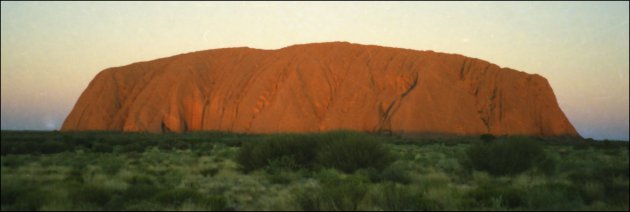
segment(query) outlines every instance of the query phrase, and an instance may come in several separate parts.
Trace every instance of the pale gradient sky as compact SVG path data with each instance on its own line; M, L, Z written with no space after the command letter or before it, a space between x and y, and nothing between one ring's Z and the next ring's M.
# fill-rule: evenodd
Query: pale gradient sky
M246 46L254 48L275 49L295 44L332 41L338 41L454 53L482 59L498 65L544 76L549 80L562 109L581 135L585 137L629 140L629 9L628 2L384 2L292 2L288 3L268 2L185 2L1 2L1 129L57 130L82 92L94 76L102 69L194 51L227 47Z

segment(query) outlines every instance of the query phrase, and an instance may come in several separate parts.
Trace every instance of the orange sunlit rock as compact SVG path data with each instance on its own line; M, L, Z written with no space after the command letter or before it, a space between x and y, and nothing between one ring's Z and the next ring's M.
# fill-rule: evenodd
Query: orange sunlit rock
M420 133L440 133L470 135L488 133L499 135L514 134L553 136L558 135L578 135L559 107L549 83L543 77L501 67L481 60L453 54L335 42L297 45L275 50L263 50L247 48L228 48L196 52L108 69L99 73L88 86L63 124L62 131L102 130L123 131L177 132L203 130L261 133L288 132L313 132L343 129L375 132L382 131L407 134Z

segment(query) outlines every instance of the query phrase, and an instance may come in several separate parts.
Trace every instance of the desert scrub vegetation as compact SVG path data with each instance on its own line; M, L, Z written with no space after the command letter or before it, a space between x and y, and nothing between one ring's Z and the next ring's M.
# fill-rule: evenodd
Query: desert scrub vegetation
M284 134L256 135L219 132L200 132L180 134L89 132L77 133L1 131L1 210L185 210L479 210L628 210L628 142L565 138L489 137L404 138L343 131L314 134Z
M241 148L237 158L238 163L242 166L244 171L247 172L257 169L282 169L291 170L325 168L334 168L349 173L359 169L370 168L381 170L391 164L395 159L386 147L374 137L361 133L340 131L320 134L282 134L265 137L259 140L245 143Z
M485 171L494 175L512 175L521 173L535 166L540 169L551 173L555 166L554 161L546 155L540 142L524 137L506 137L498 140L490 139L485 134L481 136L484 142L476 142L466 149L466 157L463 157L462 163L467 165L477 170Z

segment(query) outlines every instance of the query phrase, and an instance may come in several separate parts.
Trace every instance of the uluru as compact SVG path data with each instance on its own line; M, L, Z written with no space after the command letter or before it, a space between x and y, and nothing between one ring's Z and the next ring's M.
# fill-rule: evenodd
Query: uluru
M579 136L560 108L550 85L544 77L498 66L489 62L460 55L340 42L295 45L275 50L254 49L245 47L216 49L194 52L102 70L89 84L64 122L61 131L138 131L157 132L220 131L254 133L303 132L331 131L340 129L371 132L386 132L400 134L417 134L430 133L464 135L492 134L499 135Z

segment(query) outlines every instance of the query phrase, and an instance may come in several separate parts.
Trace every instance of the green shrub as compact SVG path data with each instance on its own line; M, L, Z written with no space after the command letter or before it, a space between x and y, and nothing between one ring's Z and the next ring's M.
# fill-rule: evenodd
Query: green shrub
M126 161L123 159L119 158L115 156L111 156L109 157L105 157L101 158L98 162L101 168L105 173L110 175L114 175L124 166Z
M627 163L620 163L618 164L610 164L592 167L592 170L586 171L575 172L569 175L569 179L572 181L586 203L590 203L599 200L615 205L621 205L626 204L629 197L628 172L629 167ZM593 183L602 184L606 198L600 199L594 198L598 195L593 195L587 186ZM615 181L621 181L626 183L620 183Z
M395 160L393 156L386 147L372 137L363 134L351 135L340 134L339 137L334 137L330 140L322 142L318 151L317 158L317 164L326 167L332 167L347 173L351 173L358 169L367 168L374 168L381 171Z
M578 190L568 185L559 183L548 183L546 184L540 185L530 188L522 195L523 197L526 208L536 210L573 210L581 207L582 201Z
M295 196L296 203L304 210L327 210L342 211L357 210L359 204L365 196L369 187L368 183L369 181L365 176L359 175L350 175L343 177L339 176L328 170L323 170L319 175L321 187L309 188L297 193Z
M381 179L388 181L400 183L404 184L408 184L412 182L411 176L409 174L406 170L404 166L400 165L392 165L383 170L381 174Z
M495 140L497 138L494 135L490 134L482 134L481 136L480 134L480 139L485 142L491 142Z
M418 211L435 210L439 210L436 204L424 198L422 192L413 188L403 186L395 183L388 182L380 185L380 195L375 199L375 203L380 206L380 208L386 211Z
M103 206L109 202L113 194L113 192L102 187L93 185L85 185L80 187L72 189L69 193L69 198L77 202L91 204L98 206Z
M211 195L204 198L203 203L203 205L211 210L216 211L223 211L228 209L227 201L225 197L222 195Z
M100 142L96 142L92 145L91 149L93 152L102 153L109 153L113 152L113 147L110 145L106 143Z
M34 211L38 210L43 206L46 201L47 197L48 199L47 193L39 189L35 189L33 190L28 190L17 198L11 210L30 211Z
M215 175L219 172L219 169L215 167L209 167L211 168L206 168L201 170L200 173L202 175L205 177L211 177Z
M155 200L161 203L177 207L186 201L197 202L203 199L201 194L195 190L186 188L177 188L175 189L164 190L158 193L154 196Z
M17 201L19 199L30 191L36 190L36 188L33 184L33 182L23 181L25 180L11 181L4 181L4 179L0 185L2 187L0 188L1 194L1 203L3 206L15 204Z
M300 165L298 164L297 163L293 157L285 155L282 156L278 158L270 159L267 161L267 165L264 169L269 173L274 173L279 172L296 170L300 168Z
M126 182L131 185L143 185L141 184L150 185L154 185L155 183L155 182L150 176L146 175L133 175L133 176L127 179L125 179Z
M329 209L346 211L349 210L357 210L359 204L367 192L368 188L367 179L361 176L357 175L350 175L343 179L335 181L324 182L324 189L322 194L325 198L324 199L331 204Z
M511 175L518 174L529 169L540 161L547 158L543 149L539 143L522 137L517 137L513 138L498 139L496 142L486 143L479 142L472 145L466 150L467 161L462 161L462 164L466 164L477 170L487 171L489 173L495 175Z
M276 171L274 172L268 172L266 176L266 180L267 178L271 183L276 184L281 184L285 185L290 183L301 178L304 174L300 171L296 172L292 171Z
M382 144L367 134L346 132L331 132L333 133L300 135L294 134L289 134L269 136L261 140L248 142L243 144L237 156L237 161L241 166L246 173L256 169L281 170L298 170L303 168L310 169L317 167L332 167L343 171L349 173L362 168L374 168L380 170L393 162L394 158Z
M128 186L128 187L123 194L123 197L127 200L131 202L135 202L143 200L147 200L150 199L154 195L161 192L161 189L153 185L142 183L138 184L133 184Z
M495 200L500 200L501 206L512 208L518 207L523 205L523 201L522 196L523 192L521 190L514 188L507 184L499 183L484 183L476 188L470 191L468 195L475 201L474 206L478 206L485 207L493 206Z
M136 141L129 141L129 143L119 145L113 144L116 145L118 147L118 151L116 152L123 153L130 153L132 152L141 153L145 151L147 147L147 143L146 142Z
M17 155L7 155L2 157L0 161L2 167L5 168L3 167L15 168L23 165L30 161L25 157Z
M63 152L73 148L67 146L63 143L62 142L49 140L49 141L44 142L39 144L39 152L43 154L50 154Z
M247 142L243 144L238 153L237 157L237 161L241 166L245 172L268 167L272 162L274 166L286 165L290 165L290 167L273 167L276 168L283 168L292 169L312 167L315 157L317 146L313 136L287 134L285 135L276 135L267 137L261 140Z
M82 183L84 182L83 175L83 171L85 171L85 167L72 167L72 168L68 173L65 179L67 181L73 181L78 183Z

